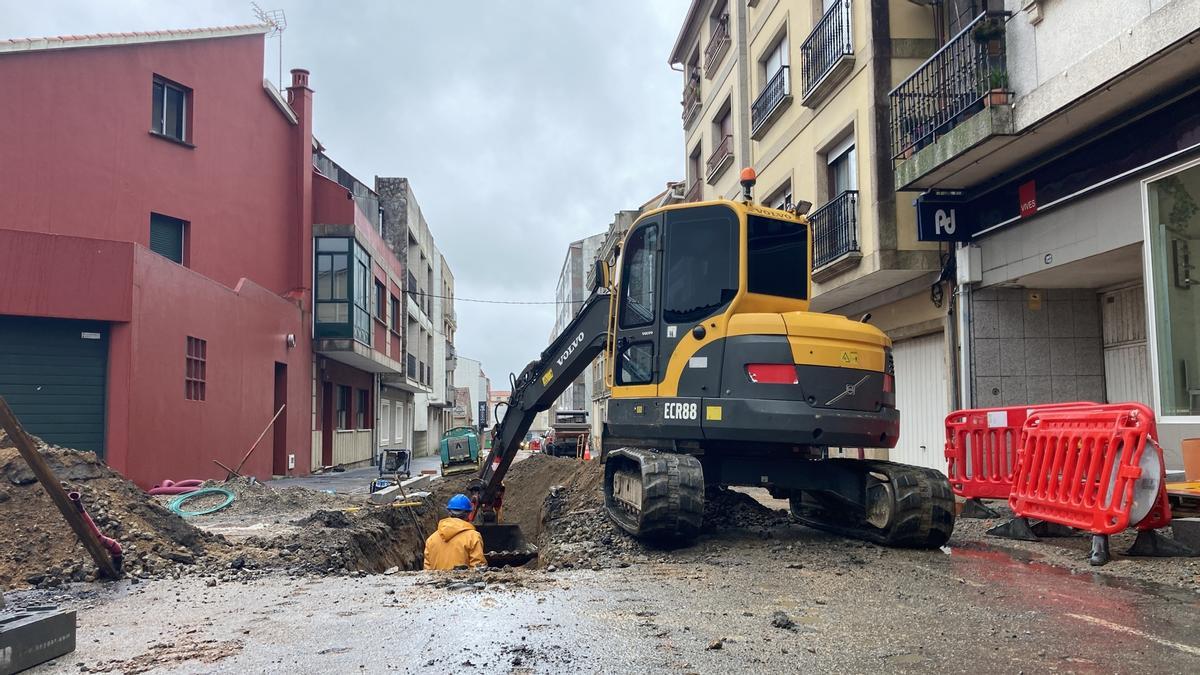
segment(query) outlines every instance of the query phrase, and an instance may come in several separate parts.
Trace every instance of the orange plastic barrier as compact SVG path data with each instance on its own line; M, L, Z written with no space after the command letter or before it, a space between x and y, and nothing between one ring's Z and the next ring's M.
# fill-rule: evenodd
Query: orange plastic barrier
M1022 429L1028 416L1034 411L1097 406L1089 402L1068 403L961 410L950 413L945 420L946 436L945 455L948 466L948 476L953 492L962 498L1007 499L1010 495L1013 477L1018 461Z
M1023 431L1024 440L1014 474L1009 502L1016 516L1044 520L1103 535L1115 534L1129 527L1136 482L1143 477L1142 459L1145 452L1160 452L1155 444L1157 433L1154 415L1146 406L1135 403L1035 411L1027 417ZM1147 515L1135 524L1141 529L1160 527L1170 522L1169 506L1166 499L1164 475L1160 475L1159 491ZM1158 471L1163 472L1160 453Z

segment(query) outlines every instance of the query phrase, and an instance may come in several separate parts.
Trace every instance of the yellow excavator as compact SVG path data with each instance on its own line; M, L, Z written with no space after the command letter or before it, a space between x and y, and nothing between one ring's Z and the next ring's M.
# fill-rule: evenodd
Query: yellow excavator
M597 261L590 295L566 329L512 381L512 393L494 429L492 449L473 484L474 520L481 529L488 557L514 564L535 554L515 526L495 523L503 501L503 479L537 413L546 409L603 352L611 394L603 427L601 460L605 463L604 495L607 514L620 527L640 539L687 541L701 530L706 489L728 486L759 486L790 502L792 514L805 525L890 546L936 549L948 541L954 525L954 501L947 478L934 470L883 461L829 458L829 448L893 448L900 436L891 342L879 328L841 316L810 311L812 230L802 213L762 207L752 202L753 170L742 173L743 198L672 205L645 213L631 226L613 261Z

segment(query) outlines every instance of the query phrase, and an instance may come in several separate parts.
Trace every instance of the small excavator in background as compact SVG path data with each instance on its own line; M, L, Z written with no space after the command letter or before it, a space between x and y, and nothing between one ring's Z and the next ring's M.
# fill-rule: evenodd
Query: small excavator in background
M701 530L706 488L740 486L766 487L774 497L789 499L792 515L805 525L894 547L938 548L947 542L954 526L954 500L946 477L934 470L884 461L829 458L828 448L893 448L900 435L891 341L879 328L841 316L810 311L812 234L803 213L762 207L752 202L753 170L742 172L743 201L720 200L673 205L645 213L632 225L611 261L596 261L590 296L561 334L512 381L512 393L492 432L492 447L473 485L474 519L492 564L518 564L537 555L516 526L496 523L504 495L503 480L531 423L602 353L606 353L606 383L612 388L601 436L606 512L617 525L639 539L680 541L692 540Z

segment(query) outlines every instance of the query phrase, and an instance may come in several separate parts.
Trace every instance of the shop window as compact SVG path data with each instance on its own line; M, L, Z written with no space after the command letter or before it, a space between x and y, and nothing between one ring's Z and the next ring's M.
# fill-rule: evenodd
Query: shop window
M349 411L351 395L351 387L342 385L337 385L336 412L336 429L343 430L349 429Z
M189 400L202 401L206 400L206 381L207 347L206 340L188 336L186 340L185 373L185 398Z
M355 409L355 429L367 429L371 420L369 414L369 391L361 389L357 391L357 399Z
M1160 415L1200 415L1200 342L1196 339L1200 326L1200 275L1195 261L1200 260L1200 165L1149 183L1148 188L1151 258L1159 381L1161 400Z

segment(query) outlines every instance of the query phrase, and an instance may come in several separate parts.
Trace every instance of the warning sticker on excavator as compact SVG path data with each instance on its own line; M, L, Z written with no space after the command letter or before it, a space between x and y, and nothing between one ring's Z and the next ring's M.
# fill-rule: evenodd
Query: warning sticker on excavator
M548 385L553 378L554 374L552 369L548 369L543 375L541 379L543 386Z
M844 351L841 355L841 361L846 364L857 365L859 362L859 356L858 352L852 351Z
M711 421L722 421L722 408L718 405L708 405L705 410L705 419Z

